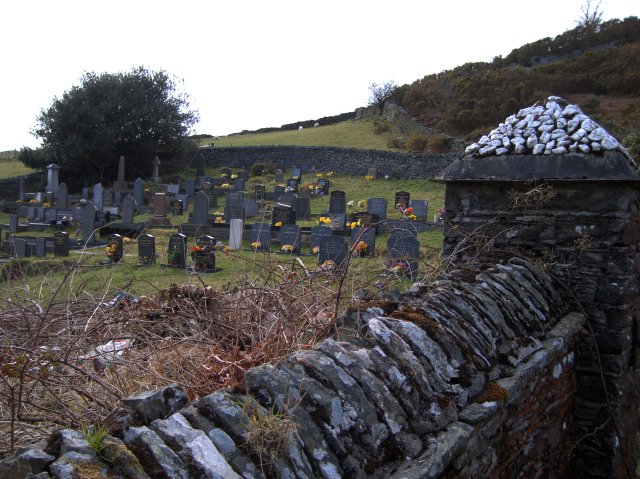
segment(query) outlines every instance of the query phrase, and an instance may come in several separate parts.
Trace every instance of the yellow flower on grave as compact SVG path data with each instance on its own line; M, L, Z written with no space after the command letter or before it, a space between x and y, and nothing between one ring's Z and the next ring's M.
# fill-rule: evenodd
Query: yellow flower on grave
M227 183L222 183L224 184L221 184L220 188L225 189L230 189L231 187L231 185Z
M230 254L228 253L232 252L232 248L229 246L224 246L223 250L222 250L224 254Z
M366 181L372 181L376 178L372 175L366 175L365 178Z
M238 175L236 174L231 174L230 178L233 179L239 178L238 177Z
M329 225L331 224L331 218L327 217L320 217L318 221L320 224Z
M325 175L329 177L333 177L335 176L335 172L334 171L330 171Z
M293 245L285 244L286 245L282 245L281 250L282 251L285 253L291 253L294 251L294 247Z
M359 226L361 226L361 221L359 220L355 221L352 221L350 225L351 229L353 229Z
M292 176L292 179L297 180L299 179L299 176Z
M319 178L320 178L324 177L324 173L320 172L316 172L318 173L315 173L315 176Z
M216 216L214 222L217 223L224 223L224 219L220 216Z
M131 238L127 237L124 237L123 239L123 243L129 243L131 242Z
M314 254L318 254L320 249L319 246L315 246L312 250L313 255Z
M366 205L366 200L361 199L361 200L358 201L358 207L360 208L364 208Z
M41 205L44 207L51 207L51 204L49 202L45 202Z
M261 249L262 245L262 243L258 241L251 243L252 248L256 250Z
M219 176L222 178L226 178L227 176L227 174L225 173L223 173Z
M280 227L284 224L283 223L282 221L279 221L275 223L274 226L279 227Z
M356 254L360 255L364 254L367 250L368 249L368 245L366 242L362 241L358 241L355 246L354 251L355 249Z

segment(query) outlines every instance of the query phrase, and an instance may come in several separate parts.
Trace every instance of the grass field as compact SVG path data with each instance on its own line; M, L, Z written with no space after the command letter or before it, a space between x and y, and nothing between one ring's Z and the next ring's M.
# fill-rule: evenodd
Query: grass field
M19 176L27 175L36 171L32 169L27 167L23 163L12 157L13 152L2 152L0 155L0 179L9 178Z

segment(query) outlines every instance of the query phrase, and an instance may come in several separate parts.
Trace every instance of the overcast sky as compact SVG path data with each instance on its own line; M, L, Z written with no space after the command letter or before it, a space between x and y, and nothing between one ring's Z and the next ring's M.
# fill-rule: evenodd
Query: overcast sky
M401 85L468 62L488 61L524 44L557 35L573 27L586 0L534 0L526 3L509 0L401 0L389 1L367 0L234 0L218 1L112 0L106 3L82 0L22 0L0 2L0 41L3 67L0 76L0 151L38 146L38 140L30 134L39 113L78 82L84 72L113 73L139 66L166 71L179 81L180 88L190 96L191 107L198 110L201 118L194 132L218 135L272 126L347 112L367 104L369 84L392 80ZM640 0L601 0L604 19L640 16Z

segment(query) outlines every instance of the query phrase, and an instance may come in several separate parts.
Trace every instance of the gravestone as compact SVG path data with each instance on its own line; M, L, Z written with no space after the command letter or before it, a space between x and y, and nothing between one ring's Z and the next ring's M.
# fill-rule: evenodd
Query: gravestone
M301 169L297 167L293 167L295 168L292 168L292 174L291 172L292 177L298 180L298 182L302 182Z
M90 244L94 243L95 217L95 210L93 204L89 203L82 207L80 222L81 232L82 230L82 240L84 244Z
M208 225L209 199L206 193L200 191L195 194L193 204L193 211L192 218L193 224L202 225Z
M144 193L145 183L139 176L134 182L134 199L136 203L140 206L145 206L144 197Z
M329 225L330 229L337 231L341 231L345 229L346 221L346 214L329 214L328 216L331 221Z
M165 188L165 191L171 195L174 195L179 194L180 187L179 184L167 184Z
M175 195L174 199L180 201L182 204L182 209L184 213L188 208L189 197L185 194L178 194L176 195Z
M179 233L174 233L169 236L167 251L167 266L184 269L186 265L186 235Z
M125 177L125 157L120 155L117 174L117 178L116 182L114 182L113 186L113 190L121 192L126 191L128 186Z
M245 187L245 180L242 178L236 178L234 181L233 186L234 190L241 191L243 191Z
M275 183L282 184L284 183L284 173L282 169L277 169L275 172L274 177L275 175Z
M274 198L275 200L279 200L282 195L285 194L285 190L284 186L279 185L275 185L274 188Z
M69 234L63 231L59 231L54 233L53 238L54 236L53 245L53 250L54 256L59 257L65 257L69 256L70 245L69 244Z
M395 208L397 209L401 207L405 208L409 206L410 198L410 193L405 191L400 191L395 193L395 197L394 202Z
M28 255L27 254L26 240L22 238L17 237L13 237L14 253L14 255L18 258L24 258Z
M25 201L25 184L24 177L20 177L19 179L18 186L18 201L22 202Z
M377 235L378 229L379 217L375 214L367 212L356 212L351 215L350 222L360 222L359 226L366 227L372 227Z
M110 263L115 264L120 263L123 258L123 237L118 234L112 234L108 236L108 243L107 247L110 251L110 255L108 255L108 259Z
M374 228L370 227L357 227L351 229L351 233L350 237L352 245L356 244L356 248L353 253L362 257L370 257L375 255L375 243L376 233ZM358 250L357 243L361 242L367 245L365 250Z
M228 221L230 225L229 232L229 245L231 249L235 250L239 250L242 248L244 225L244 221L241 219L233 219ZM236 208L235 206L231 208Z
M173 199L171 200L170 201L170 205L169 205L172 212L177 216L182 216L183 214L183 203L181 200L177 199Z
M366 211L373 214L377 215L380 221L383 221L387 219L387 212L388 204L386 198L369 198L367 201L367 206Z
M252 218L257 216L258 214L258 208L257 203L255 199L246 199L243 201L244 215L247 218Z
M114 205L120 208L122 203L122 192L120 191L114 191L113 194L113 199Z
M58 194L54 196L55 201L54 203L57 208L64 209L68 208L68 189L66 183L61 183L58 188Z
M35 194L35 198L36 202L41 204L43 201L43 193L41 192L36 192Z
M28 222L32 222L35 220L36 214L36 208L32 206L29 206L27 207L26 218Z
M185 179L184 184L185 194L190 198L194 197L195 191L195 187L196 181L193 179Z
M57 223L57 208L47 208L45 212L46 216L44 221L54 225Z
M56 194L58 190L59 184L59 171L60 167L56 164L51 164L47 165L47 179L46 192Z
M134 207L135 201L133 197L129 193L122 202L122 211L121 209L122 222L125 224L132 224L134 217Z
M205 176L204 159L204 157L200 154L198 156L196 160L196 178L200 178Z
M245 220L245 210L243 205L226 205L224 211L225 223L229 223L233 220Z
M280 222L284 225L287 224L296 224L296 212L293 208L285 206L275 206L272 211L272 220L271 224L275 225Z
M333 235L333 231L331 228L324 226L315 226L311 228L310 235L310 253L315 254L313 249L319 248L320 242L324 237Z
M38 237L37 239L36 237L35 250L35 256L38 258L42 258L46 257L46 238L42 237Z
M257 201L261 201L265 199L265 192L266 190L264 185L260 184L259 185L255 185L254 192L255 190L255 198Z
M377 178L378 174L378 170L377 167L369 167L367 171L367 176L370 176L374 178Z
M113 206L114 202L113 190L110 188L106 188L104 189L103 190L103 197L102 206L103 210L104 208L109 206Z
M92 194L93 202L94 206L97 208L98 212L101 212L103 208L103 187L101 183L96 183L98 184L93 185L93 190Z
M304 196L300 197L295 198L294 207L296 211L296 215L298 219L303 219L307 220L310 219L311 211L310 198Z
M90 199L89 198L89 188L87 187L83 187L81 193L81 199L86 200Z
M138 238L138 264L141 266L147 266L151 265L155 263L156 256L155 243L155 236L147 233L143 233Z
M290 224L285 224L280 228L279 235L279 239L281 250L284 245L290 245L294 248L292 253L296 254L300 254L301 235L301 231L299 226Z
M323 195L325 195L329 194L330 186L330 180L325 178L322 178L318 179L317 184L320 188Z
M250 235L250 242L252 243L252 248L259 250L265 251L270 249L271 239L271 225L264 223L255 223L251 226ZM257 248L253 246L257 241L261 245Z
M294 192L298 192L299 182L300 181L294 178L288 178L286 186L286 190Z
M287 206L294 207L296 199L296 195L292 192L285 192L280 195L278 199L278 203L282 204Z
M45 222L46 212L46 208L44 207L37 207L36 210L36 221L40 223L44 223Z
M197 272L215 272L215 246L216 242L215 238L209 235L202 235L196 241L196 246L192 248L190 253L191 257L191 268Z
M381 234L390 234L397 230L404 231L416 236L418 231L415 223L409 221L398 219L394 219L392 220L388 220L382 223Z
M406 231L397 230L393 232L387 241L387 245L390 262L390 268L397 266L403 266L403 274L410 275L413 279L417 276L419 265L419 252L420 242L414 235Z
M409 205L413 211L411 214L415 215L417 219L415 221L414 225L418 231L426 231L427 227L428 215L428 202L425 200L410 200Z
M10 214L9 217L9 233L13 234L18 232L18 215L14 214Z
M328 214L345 214L346 210L346 199L343 197L332 197L329 199L329 203Z
M320 240L319 247L319 256L318 263L322 266L327 266L327 262L329 261L339 268L343 267L348 256L348 245L346 239L341 236L332 235L324 237Z
M152 178L154 182L159 184L161 182L161 178L159 176L159 171L160 161L158 156L155 156L152 164L153 170L152 174Z
M170 220L167 217L167 206L168 208L167 196L163 193L155 193L154 196L153 215L149 222L150 225L165 225L167 226L171 224Z
M224 174L226 178L230 178L231 174L232 176L232 171L230 168L226 167L225 167L221 169L221 173L223 176Z
M243 192L229 192L226 194L226 198L225 205L228 206L243 206L244 194Z
M330 195L331 198L341 198L346 200L346 193L343 191L337 190L331 192Z

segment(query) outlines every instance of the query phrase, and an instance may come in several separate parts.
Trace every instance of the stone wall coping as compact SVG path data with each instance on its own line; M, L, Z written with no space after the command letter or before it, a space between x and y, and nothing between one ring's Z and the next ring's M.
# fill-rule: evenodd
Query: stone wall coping
M636 183L640 181L640 176L623 153L616 151L611 151L599 156L577 153L558 155L508 155L478 158L467 156L451 162L435 180L440 182L469 181L533 181L537 180L552 181L620 181Z

